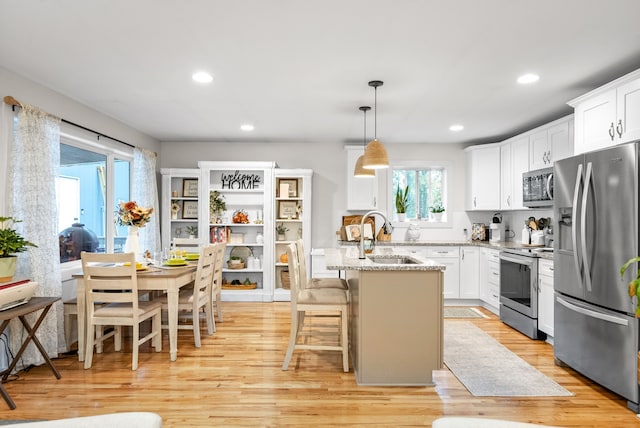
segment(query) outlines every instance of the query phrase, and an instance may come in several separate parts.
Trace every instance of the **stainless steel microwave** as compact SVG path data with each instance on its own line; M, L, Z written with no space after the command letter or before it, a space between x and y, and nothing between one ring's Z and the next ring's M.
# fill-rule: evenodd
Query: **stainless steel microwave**
M543 169L523 173L522 186L523 184L523 205L527 207L551 207L553 204L553 168L547 168Z

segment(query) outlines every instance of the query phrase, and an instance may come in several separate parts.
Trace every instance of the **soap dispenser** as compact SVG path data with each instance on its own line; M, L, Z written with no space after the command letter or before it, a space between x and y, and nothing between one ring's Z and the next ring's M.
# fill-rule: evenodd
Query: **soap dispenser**
M530 232L527 224L525 221L521 234L521 243L525 245L529 245L530 243Z

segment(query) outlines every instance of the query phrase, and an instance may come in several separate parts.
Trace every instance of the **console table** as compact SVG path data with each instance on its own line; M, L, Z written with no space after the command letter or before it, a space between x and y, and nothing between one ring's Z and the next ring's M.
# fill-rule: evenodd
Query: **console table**
M0 320L2 320L0 327L0 336L13 318L19 318L21 322L28 334L19 350L13 358L6 370L0 373L2 382L5 382L18 362L29 343L32 341L38 349L57 379L61 379L61 375L48 356L45 350L36 336L36 332L53 304L61 298L58 297L33 297L26 303L21 305L4 311L0 311ZM0 382L0 394L12 411L17 407L2 384ZM34 325L30 326L25 316L42 309L42 311Z

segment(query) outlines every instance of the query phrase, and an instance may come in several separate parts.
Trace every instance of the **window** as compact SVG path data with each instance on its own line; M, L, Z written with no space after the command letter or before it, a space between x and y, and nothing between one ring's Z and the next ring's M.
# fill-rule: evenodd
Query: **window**
M127 229L116 225L114 215L117 203L130 198L130 182L132 162L132 154L123 152L121 148L110 147L108 143L100 144L67 134L61 134L60 161L57 183L57 194L59 219L60 263L79 260L81 251L96 252L121 252L126 238Z
M408 190L406 220L418 220L434 222L446 222L446 211L438 216L436 207L446 208L447 202L446 186L447 182L447 166L439 164L422 164L420 165L400 165L392 166L391 173L391 187L390 193L392 210L389 211L394 213L397 221L397 212L395 202L397 189Z

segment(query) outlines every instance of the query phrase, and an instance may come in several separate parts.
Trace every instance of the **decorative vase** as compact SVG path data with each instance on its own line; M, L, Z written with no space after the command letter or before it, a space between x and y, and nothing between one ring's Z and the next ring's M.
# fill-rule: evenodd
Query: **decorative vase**
M7 282L11 281L16 271L17 265L17 256L11 256L7 257L0 257L0 283Z
M128 233L125 243L124 248L124 253L134 253L137 260L141 252L140 249L138 227L134 226L129 226Z
M415 224L410 224L408 229L407 230L407 239L410 241L416 241L420 238L421 232L419 226Z
M406 213L397 213L397 217L399 222L404 222L406 218Z

